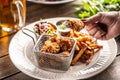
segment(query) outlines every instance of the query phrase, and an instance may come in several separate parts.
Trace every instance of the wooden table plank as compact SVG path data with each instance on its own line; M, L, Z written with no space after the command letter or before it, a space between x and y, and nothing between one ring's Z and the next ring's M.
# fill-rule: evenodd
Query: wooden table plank
M0 69L0 79L4 78L13 74L20 72L13 64L10 59L9 56L5 56L5 57L0 58L0 66L1 64Z
M44 5L38 4L40 5L36 4L37 5L34 4L29 7L27 7L27 18L26 22L29 23L34 22L38 20L40 20L40 18L45 19L45 18L60 17L78 17L74 14L73 16L74 10L74 6L73 5L69 3L70 4L58 5ZM37 9L35 8L33 7L37 7Z
M77 17L77 16L74 12L74 7L71 3L60 5L46 5L36 4L31 2L27 2L27 14L26 25L32 23L30 22L34 22L40 19L41 18L46 19L44 18L60 17ZM14 65L11 61L9 57L8 52L9 43L11 39L14 36L10 36L8 37L0 38L0 79L7 80L37 80L37 79L30 77L27 75L19 71ZM87 79L84 80L119 80L120 78L120 56L118 56L115 60L106 70L95 76L91 78ZM120 53L120 39L118 40L117 41L118 49L118 53Z
M101 73L97 75L96 76L86 80L120 80L120 56L119 56L117 57L116 57L112 64L104 71Z
M18 73L18 74L11 76L8 78L2 80L39 80L34 78L33 78L23 73Z
M120 65L119 66L120 62L120 56L119 56L117 57L116 57L113 63L104 71L95 76L88 79L83 79L86 80L119 80L120 78L120 73L119 75L120 71L120 67L119 69ZM12 76L8 77L10 78L6 78L3 80L37 80L37 79L30 77L27 75L23 73L20 73L16 74ZM11 70L15 70L10 68L10 71L15 72L13 71ZM19 70L15 71L16 73L20 71L17 71ZM10 72L9 76L11 74ZM0 69L1 69L1 68L0 67ZM4 69L5 69L5 68L4 67ZM0 77L1 77L1 76L0 75ZM21 78L21 76L22 76L22 77Z
M10 35L12 36L0 38L0 57L7 55L8 55L8 51L10 40L12 39L13 35Z

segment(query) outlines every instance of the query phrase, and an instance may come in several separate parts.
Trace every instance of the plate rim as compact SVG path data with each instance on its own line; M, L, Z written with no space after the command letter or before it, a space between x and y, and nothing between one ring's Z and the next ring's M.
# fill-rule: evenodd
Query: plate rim
M69 0L57 1L52 2L48 1L44 1L36 0L27 0L27 1L35 3L44 4L49 5L62 4L72 2L76 0Z
M15 66L24 73L32 77L39 79L44 79L46 78L42 78L29 74L29 72L26 72L22 70L17 66L19 65L14 64L14 61L12 59L11 53L12 55L10 48L12 44L13 39L14 41L15 36L16 36L20 33L22 32L20 31L16 33L13 37L11 41L9 46L9 50L10 58ZM83 77L84 78L80 78L81 79L85 79L93 76L98 74L104 70L112 63L115 58L116 55L117 55L117 45L115 41L115 39L110 39L113 40L115 44L116 49L115 53L116 52L116 54L113 54L115 55L111 58L113 59L109 59L111 60L107 65L107 66L100 70L98 70L100 71L96 73L91 76L89 76L85 78ZM57 17L53 18L44 19L42 20L47 20L60 18L61 20L64 19L68 18L72 18L74 17ZM29 24L24 27L26 27L36 23L40 21L36 21L34 22ZM77 19L79 18L74 18L76 19ZM78 78L76 78L78 79L80 79Z

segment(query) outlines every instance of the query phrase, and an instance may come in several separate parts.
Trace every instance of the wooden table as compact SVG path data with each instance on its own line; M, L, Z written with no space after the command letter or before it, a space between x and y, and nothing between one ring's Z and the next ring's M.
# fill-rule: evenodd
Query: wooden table
M27 3L27 14L26 25L32 22L39 20L40 18L45 19L45 18L60 17L77 17L75 13L74 12L74 5L73 7L72 3L57 5L44 5L28 2ZM9 57L9 55L8 50L10 41L14 35L15 34L4 37L0 38L0 80L38 80L36 79L31 77L25 74L16 68L11 61ZM104 71L101 73L91 78L85 80L120 80L120 56L118 55L115 59L113 63ZM116 40L118 47L118 54L120 54L120 39L116 39Z

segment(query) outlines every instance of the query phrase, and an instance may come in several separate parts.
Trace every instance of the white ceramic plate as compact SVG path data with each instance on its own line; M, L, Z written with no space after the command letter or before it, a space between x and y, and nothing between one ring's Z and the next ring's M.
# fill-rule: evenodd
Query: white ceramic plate
M99 52L95 54L91 62L87 65L79 63L74 66L71 66L69 70L64 73L56 73L43 70L36 67L36 62L34 58L33 47L34 45L32 39L26 35L21 31L19 31L13 38L10 43L9 50L10 57L14 65L20 70L24 73L30 76L38 79L53 80L68 80L85 79L94 76L99 73L106 69L113 61L116 56L117 52L117 47L116 43L114 39L112 39L105 41L100 41L99 39L98 44L99 44L103 45L103 49ZM72 18L62 17L57 17L59 18L55 18L45 19L45 21L51 22L56 25L57 22L63 20L67 19L71 19ZM40 21L38 21L26 26L25 28L27 28L31 30L33 30L34 25ZM34 37L34 35L33 33L29 33L30 35ZM83 31L84 33L84 30Z
M68 0L56 1L51 1L39 0L26 0L28 1L36 3L45 4L60 4L72 2L75 0Z

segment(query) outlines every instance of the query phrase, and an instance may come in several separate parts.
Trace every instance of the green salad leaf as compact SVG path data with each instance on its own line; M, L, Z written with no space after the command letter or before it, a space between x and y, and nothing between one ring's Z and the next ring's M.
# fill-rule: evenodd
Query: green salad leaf
M86 18L96 14L99 12L104 12L115 11L119 11L120 9L120 0L81 0L81 4L77 5L76 4L75 11L77 14L79 18Z

